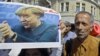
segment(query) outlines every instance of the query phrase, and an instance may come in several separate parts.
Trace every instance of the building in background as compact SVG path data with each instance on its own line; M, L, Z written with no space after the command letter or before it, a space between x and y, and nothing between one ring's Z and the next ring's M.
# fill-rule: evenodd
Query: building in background
M0 0L2 1L13 2L26 3L27 4L38 5L46 7L51 8L55 10L56 10L56 11L61 13L61 17L63 17L61 19L65 21L70 21L68 22L74 23L74 18L76 13L78 13L80 11L88 11L89 12L94 16L95 20L100 21L100 0Z
M80 11L88 11L89 12L94 16L95 20L99 20L100 22L100 1L98 0L56 0L55 4L54 2L52 8L61 13L62 19L62 20L72 22L70 23L74 23L74 20L75 14L79 12Z

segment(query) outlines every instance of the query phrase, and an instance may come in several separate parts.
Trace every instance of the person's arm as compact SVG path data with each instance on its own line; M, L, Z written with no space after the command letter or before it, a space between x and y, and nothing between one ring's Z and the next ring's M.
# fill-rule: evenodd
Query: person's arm
M28 40L29 39L25 38L27 37L21 34L18 33L22 31L21 30L23 30L23 27L20 25L14 25L16 26L12 27L12 31L15 33L10 37L14 42L24 42ZM23 33L24 32L22 32L22 33Z
M67 45L64 44L64 48L63 53L64 56L67 56L67 50L66 52Z
M11 29L11 28L7 22L8 21L3 21L0 26L0 30L2 34L3 39L7 40L5 39L10 38L14 35L14 33Z
M64 48L66 49L64 49L65 53L64 55L69 56L71 55L72 47L72 39L68 40L67 39L67 43L66 41Z

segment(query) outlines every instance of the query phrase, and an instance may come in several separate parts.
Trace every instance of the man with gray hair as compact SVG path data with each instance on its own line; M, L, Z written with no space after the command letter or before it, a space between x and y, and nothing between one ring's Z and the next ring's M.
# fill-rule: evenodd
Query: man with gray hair
M91 30L92 32L93 22L94 20L92 15L88 12L84 11L80 11L82 12L77 13L75 17L75 30L77 37L76 38L66 42L65 49L66 53L65 51L64 56L99 56L100 52L99 50L100 46L99 45L100 39L94 37L90 35Z

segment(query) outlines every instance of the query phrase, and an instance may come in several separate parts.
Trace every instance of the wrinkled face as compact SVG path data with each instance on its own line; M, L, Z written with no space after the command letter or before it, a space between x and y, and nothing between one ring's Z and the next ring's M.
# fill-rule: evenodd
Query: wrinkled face
M26 56L42 56L39 50L37 49L28 49L30 50L26 50L25 55Z
M90 32L92 26L91 25L90 20L90 16L87 14L80 14L76 16L75 23L76 35L77 33L78 38L84 38L88 36Z
M36 25L38 20L38 16L34 14L31 14L27 15L22 15L18 16L21 18L19 19L24 27L27 28L35 27Z

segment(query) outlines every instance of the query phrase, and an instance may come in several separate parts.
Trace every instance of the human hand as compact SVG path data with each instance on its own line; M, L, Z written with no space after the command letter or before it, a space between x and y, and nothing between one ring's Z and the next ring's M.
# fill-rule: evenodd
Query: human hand
M11 28L7 22L8 21L3 21L0 25L0 30L2 33L2 37L11 37L15 34L14 33L11 29Z

